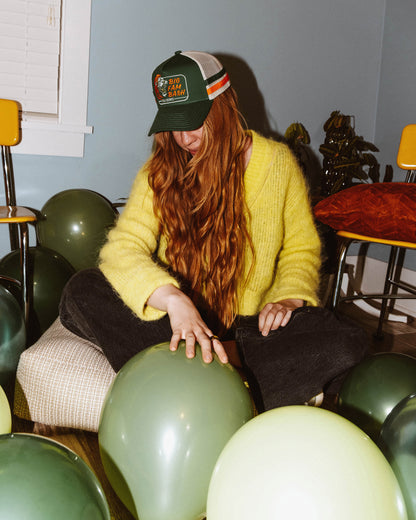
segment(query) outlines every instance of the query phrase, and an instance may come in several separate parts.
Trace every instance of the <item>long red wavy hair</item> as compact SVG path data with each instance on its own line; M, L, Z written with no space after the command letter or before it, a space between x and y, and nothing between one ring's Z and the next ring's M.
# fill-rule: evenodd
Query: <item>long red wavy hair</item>
M155 135L154 153L149 164L149 183L154 193L154 210L160 219L160 232L168 238L166 257L174 273L189 286L191 299L198 305L202 305L217 317L223 327L230 328L238 312L237 288L245 271L244 258L247 244L253 249L247 226L248 211L245 203L244 186L245 157L247 137L237 105L237 96L231 87L215 99L204 123L200 149L194 157L178 146L170 132L162 132Z

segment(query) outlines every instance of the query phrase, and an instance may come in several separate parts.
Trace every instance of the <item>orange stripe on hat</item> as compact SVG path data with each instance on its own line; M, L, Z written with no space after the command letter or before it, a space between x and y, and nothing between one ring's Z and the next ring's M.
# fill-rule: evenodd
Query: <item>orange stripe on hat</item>
M225 73L225 75L217 81L211 85L207 87L207 92L209 96L213 95L216 92L223 87L230 81L229 78L228 73Z

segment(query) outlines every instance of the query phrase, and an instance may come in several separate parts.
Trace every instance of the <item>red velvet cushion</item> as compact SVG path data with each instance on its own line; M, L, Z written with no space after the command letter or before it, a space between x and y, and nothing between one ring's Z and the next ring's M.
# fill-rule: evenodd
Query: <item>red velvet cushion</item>
M416 242L416 184L392 182L388 183L361 184L341 191L319 202L314 208L314 212L317 219L335 229L351 232L372 237L411 242Z

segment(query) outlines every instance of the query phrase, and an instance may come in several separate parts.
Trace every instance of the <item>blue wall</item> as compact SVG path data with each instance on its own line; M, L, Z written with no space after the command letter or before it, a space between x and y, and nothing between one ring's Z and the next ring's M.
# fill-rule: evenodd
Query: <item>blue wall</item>
M176 50L205 50L222 55L241 97L243 108L252 126L269 133L282 134L293 121L302 121L311 134L313 148L319 160L318 146L323 140L322 126L332 110L338 109L345 113L356 115L356 131L370 140L377 138L383 145L391 114L383 112L382 131L376 133L377 116L385 95L387 56L397 57L394 40L396 19L393 12L394 0L389 0L386 19L386 0L260 0L256 2L245 0L212 0L208 3L195 0L183 0L180 4L167 0L144 4L135 0L92 0L92 17L88 117L88 124L94 126L94 133L85 137L85 153L82 159L15 155L14 164L18 203L40 209L50 196L64 189L79 187L94 189L114 201L127 196L136 171L149 154L152 144L146 134L156 111L151 92L150 77L153 68ZM409 20L414 18L416 10L413 0L401 1ZM4 231L0 238L0 252L8 252L8 243ZM393 162L395 151L387 147L382 161ZM393 36L383 44L384 23ZM396 124L401 124L402 114Z
M380 150L379 159L382 164L391 163L394 169L394 181L405 181L405 172L397 166L396 160L402 129L406 124L416 124L416 107L415 96L416 74L416 33L415 29L416 11L416 2L412 0L387 0L379 94L377 112L375 141ZM408 268L416 271L416 250L407 250L404 265ZM387 259L388 248L381 246L373 246L369 253L374 258Z

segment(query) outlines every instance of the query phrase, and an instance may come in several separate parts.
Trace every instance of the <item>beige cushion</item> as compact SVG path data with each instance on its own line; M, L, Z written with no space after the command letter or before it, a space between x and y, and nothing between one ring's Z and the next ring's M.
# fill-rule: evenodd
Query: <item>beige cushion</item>
M102 407L107 391L115 377L115 373L100 349L93 344L76 336L65 328L58 318L34 345L29 348L21 355L18 367L14 408L15 414L19 417L48 425L98 431L99 420Z

